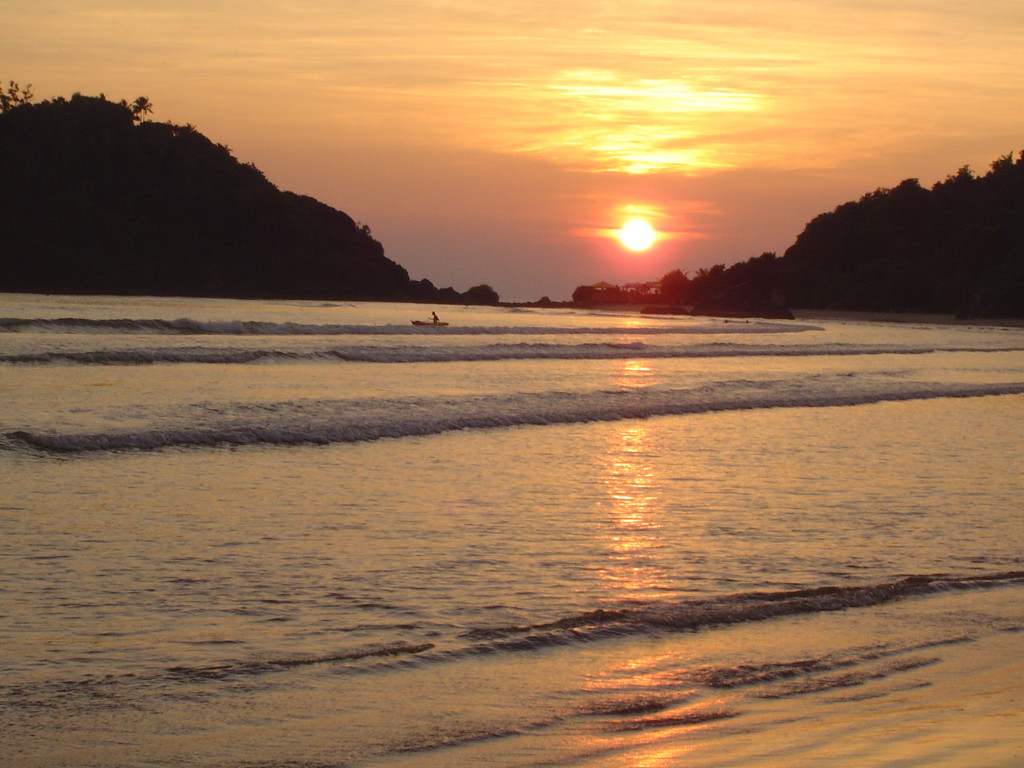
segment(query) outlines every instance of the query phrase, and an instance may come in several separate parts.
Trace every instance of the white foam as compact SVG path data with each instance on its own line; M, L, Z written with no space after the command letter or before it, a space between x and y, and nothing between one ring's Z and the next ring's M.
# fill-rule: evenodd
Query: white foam
M755 357L867 356L888 354L921 355L942 352L1020 352L1024 347L1003 347L982 348L951 345L805 344L771 345L718 342L672 346L632 341L626 342L565 344L531 343L458 346L374 345L347 345L315 350L295 351L275 348L187 347L80 350L0 355L0 364L27 364L136 365L190 363L221 364L244 364L262 362L358 362L381 363L460 362L515 360L561 360L664 359Z
M209 321L181 318L172 320L152 319L90 319L69 317L53 319L0 318L0 332L100 333L190 335L265 335L269 336L376 335L431 335L584 335L621 333L623 329L604 326L489 326L457 325L441 327L418 327L410 324L388 325L310 324L287 322L283 323L238 320L226 321ZM758 321L729 323L710 321L670 325L651 325L631 330L646 335L685 334L746 334L796 332L821 329L815 326Z
M763 408L847 406L879 402L950 397L973 397L1024 393L1024 382L997 384L926 383L854 378L840 375L824 375L796 380L756 381L730 381L689 389L650 389L583 392L551 392L435 398L301 401L265 404L257 409L219 404L216 409L197 405L195 414L153 415L151 428L117 430L100 433L61 433L23 430L7 434L7 443L61 452L218 446L327 444L434 435L454 430L507 428L515 426L569 424Z

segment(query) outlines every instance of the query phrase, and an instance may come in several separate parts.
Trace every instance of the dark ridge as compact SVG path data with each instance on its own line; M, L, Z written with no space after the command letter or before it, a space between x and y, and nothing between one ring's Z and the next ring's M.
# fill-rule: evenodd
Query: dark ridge
M603 283L578 287L572 297L575 306L632 304L654 314L687 314L732 317L789 317L789 308L955 315L959 318L1024 318L1024 153L1010 154L993 161L988 174L977 176L967 166L927 189L912 177L891 188L881 188L814 218L781 257L771 252L728 266L721 264L689 273L674 269L655 282L622 286Z
M349 300L399 300L496 304L499 296L487 286L475 286L464 293L434 287L429 280L412 281L404 268L389 259L367 226L311 197L280 190L253 165L237 161L228 148L205 137L193 126L148 121L138 105L79 95L37 103L3 103L0 120L0 292Z

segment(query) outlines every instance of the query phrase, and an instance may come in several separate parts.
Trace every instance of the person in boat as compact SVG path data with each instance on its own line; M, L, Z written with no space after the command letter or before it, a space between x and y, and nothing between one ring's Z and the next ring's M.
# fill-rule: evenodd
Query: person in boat
M432 323L437 324L441 322L439 318L436 313L437 312L433 312L431 313L432 317Z

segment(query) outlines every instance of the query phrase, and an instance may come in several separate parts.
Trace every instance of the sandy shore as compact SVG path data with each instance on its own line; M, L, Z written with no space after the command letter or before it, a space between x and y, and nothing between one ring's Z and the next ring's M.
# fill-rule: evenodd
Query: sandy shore
M960 319L951 314L939 314L851 311L819 309L795 309L791 310L795 319L803 321L840 320L870 322L904 323L995 327L1024 327L1024 318L982 318ZM588 308L593 310L617 313L634 313L639 314L646 305L632 304L610 304Z
M1024 327L1024 318L1015 318L993 319L984 318L958 319L954 315L934 314L900 313L799 309L792 309L793 315L798 320L850 320L872 322L891 322L972 326L1007 327Z

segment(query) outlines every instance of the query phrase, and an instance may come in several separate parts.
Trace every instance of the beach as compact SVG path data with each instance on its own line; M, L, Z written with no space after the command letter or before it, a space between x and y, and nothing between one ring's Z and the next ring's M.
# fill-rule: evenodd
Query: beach
M10 766L289 766L577 766L1020 766L1024 616L1021 419L1024 414L1024 334L1019 328L799 315L795 321L737 321L562 309L437 307L446 328L415 328L429 308L396 304L5 295L0 298L0 465L3 469L0 736Z
M796 309L793 315L800 320L832 320L891 323L916 323L921 324L996 327L1024 327L1024 318L991 318L981 317L961 318L947 314L935 314L826 310Z

